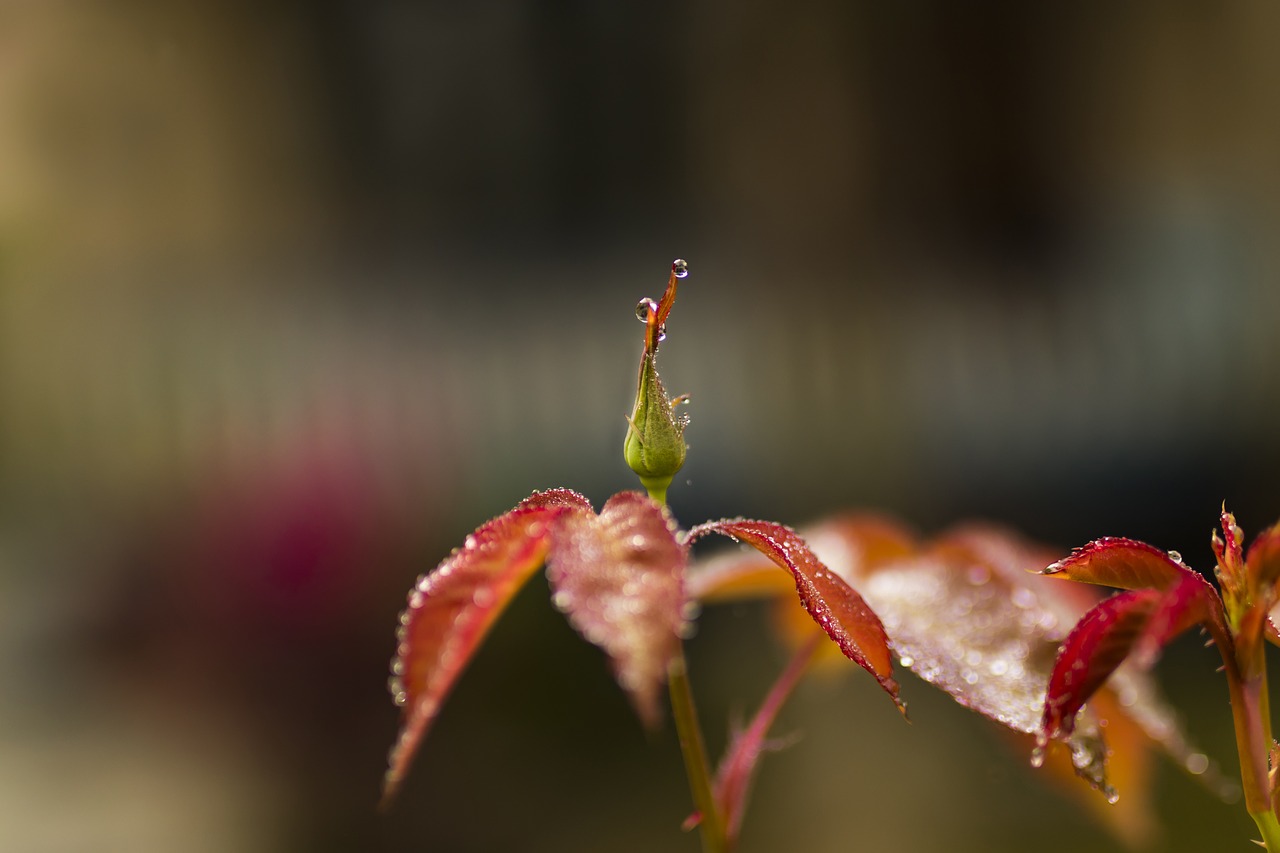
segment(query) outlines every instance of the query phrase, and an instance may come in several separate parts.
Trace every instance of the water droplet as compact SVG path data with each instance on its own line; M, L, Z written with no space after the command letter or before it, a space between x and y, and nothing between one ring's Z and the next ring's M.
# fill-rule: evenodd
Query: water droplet
M665 323L659 326L657 337L657 342L664 342L667 335L665 327Z
M906 668L910 668L915 663L914 658L908 655L904 655L900 657L899 662L900 666Z
M1185 765L1187 771L1194 775L1200 775L1206 772L1209 766L1209 760L1206 754L1200 753L1194 753L1187 757Z
M637 303L635 312L637 319L643 322L648 322L649 316L657 311L657 302L651 298L645 297Z
M688 263L683 259L675 259L672 264L672 270L676 277L682 279L688 277Z
M1119 794L1115 789L1107 785L1103 790L1107 801L1109 804L1114 805L1119 802Z
M1182 558L1181 553L1175 550L1170 550L1168 553L1169 558L1175 562L1180 563L1182 562Z
M1038 744L1032 751L1030 758L1031 767L1039 768L1043 765L1045 758L1045 745Z
M487 587L479 587L473 592L472 599L474 605L482 608L490 606L493 602L495 598L495 594L493 590Z
M394 704L398 707L401 707L405 705L407 701L407 693L404 691L399 691L394 695L393 700Z
M476 547L478 541L474 535L468 535L464 542L464 547L467 549L472 549Z
M554 593L552 597L552 602L555 607L560 610L566 610L572 603L572 595L562 590Z

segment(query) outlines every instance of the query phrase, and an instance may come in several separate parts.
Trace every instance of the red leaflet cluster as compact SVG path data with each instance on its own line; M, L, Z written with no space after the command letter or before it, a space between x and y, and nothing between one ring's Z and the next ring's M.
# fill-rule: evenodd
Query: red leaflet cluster
M1110 537L1089 544L1046 568L1043 574L1127 590L1099 603L1077 624L1059 651L1049 683L1040 734L1041 743L1071 734L1077 712L1122 663L1133 655L1139 664L1150 665L1167 642L1194 625L1204 624L1225 651L1232 647L1221 603L1212 587L1202 576L1186 567L1178 556L1132 540Z
M1046 575L1116 587L1124 590L1096 605L1078 623L1058 653L1048 687L1039 736L1040 744L1070 735L1079 712L1107 680L1123 673L1126 661L1143 670L1154 662L1163 646L1188 629L1198 625L1207 630L1222 655L1236 726L1246 807L1268 834L1275 818L1259 818L1272 812L1277 788L1267 757L1272 748L1262 638L1278 633L1268 615L1280 597L1280 524L1262 533L1245 556L1242 546L1243 534L1224 507L1220 519L1222 533L1212 535L1221 597L1204 577L1183 565L1180 555L1127 539L1105 538L1089 544L1043 570ZM1203 761L1192 760L1187 766L1197 772L1203 771Z
M1085 587L1051 582L1036 574L1052 559L1050 551L1000 528L967 524L925 543L889 519L867 515L838 516L801 531L819 561L852 586L881 619L891 648L902 666L950 694L957 702L1023 735L1029 740L1039 731L1056 653L1070 626L1097 603L1097 596ZM1061 734L1070 747L1068 756L1053 756L1055 773L1078 776L1111 795L1112 778L1131 787L1121 809L1111 808L1095 797L1101 816L1121 834L1138 842L1150 823L1147 795L1148 743L1155 741L1181 764L1207 770L1208 761L1183 740L1174 715L1142 672L1125 670L1111 683L1117 695L1105 691L1097 697L1110 721L1104 742L1100 720L1086 711L1072 730ZM688 583L691 596L707 602L744 597L776 596L786 591L756 554L737 552L713 557L692 566ZM809 634L785 617L788 633L802 642ZM732 751L724 767L737 759ZM795 612L786 606L779 615Z
M897 685L891 676L891 657L883 625L858 594L820 562L794 532L778 524L742 520L713 522L696 527L682 542L665 507L639 492L622 493L609 500L597 517L586 498L570 490L561 489L535 494L512 510L480 527L432 572L420 578L411 593L398 630L399 646L392 664L391 692L404 714L399 740L392 752L384 790L384 805L394 796L415 753L450 690L498 616L536 568L546 562L554 602L586 639L602 649L645 725L658 720L661 684L678 649L687 605L684 583L689 542L707 533L720 533L748 543L791 574L804 608L847 656L868 670L897 703ZM765 721L753 727L737 771L724 774L721 787L726 815L740 815L749 777L774 708Z

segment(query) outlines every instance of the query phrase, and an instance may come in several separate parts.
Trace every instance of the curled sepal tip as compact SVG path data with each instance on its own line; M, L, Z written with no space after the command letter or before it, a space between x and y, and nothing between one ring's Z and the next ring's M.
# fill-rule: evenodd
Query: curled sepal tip
M643 485L656 500L663 501L668 486L684 463L687 448L682 435L689 419L685 415L676 416L675 408L660 379L655 363L658 346L665 338L667 320L676 297L678 281L688 276L688 263L678 258L672 265L666 289L660 300L642 299L636 309L637 318L645 322L645 343L640 366L635 402L628 423L628 429L624 443L624 455L629 466L639 477Z

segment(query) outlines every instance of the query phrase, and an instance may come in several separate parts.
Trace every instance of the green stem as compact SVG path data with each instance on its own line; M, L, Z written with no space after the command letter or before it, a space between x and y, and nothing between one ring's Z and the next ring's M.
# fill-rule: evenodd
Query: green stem
M1268 851L1280 851L1280 825L1274 812L1269 809L1259 812L1249 812L1254 820L1262 835L1262 839Z
M716 804L712 781L712 773L694 701L682 644L677 650L668 667L668 685L673 714L693 801L698 813L704 853L729 853L724 818ZM665 505L670 477L654 479L641 476L641 482L655 502Z
M716 805L712 785L710 768L688 677L682 648L677 653L668 668L668 681L674 719L685 764L686 772L695 806L699 813L704 853L727 853L726 838L723 819Z

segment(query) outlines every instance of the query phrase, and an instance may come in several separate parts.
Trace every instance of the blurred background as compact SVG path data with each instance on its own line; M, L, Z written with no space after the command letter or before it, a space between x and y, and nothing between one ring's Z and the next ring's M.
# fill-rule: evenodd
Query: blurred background
M208 2L0 2L0 849L18 851L697 851L697 837L678 832L689 803L673 733L645 737L599 657L550 608L541 576L517 600L455 692L391 815L373 812L398 717L384 689L395 619L409 585L477 525L539 488L568 485L599 503L635 482L620 456L641 342L635 301L660 294L674 256L691 264L660 360L669 389L692 395L689 461L669 496L683 524L739 513L799 524L849 506L877 507L930 534L966 517L995 518L1064 550L1106 533L1143 538L1209 567L1209 532L1224 499L1250 533L1279 518L1280 59L1276 5L1147 3L1072 8L1010 2L889 4L803 0L780 11L715 0L685 3ZM867 677L806 682L779 724L802 739L765 763L741 850L1123 850L1089 814L1036 776L984 721L906 676L914 724L906 727ZM707 610L688 652L714 752L731 715L752 709L785 659L756 607ZM1220 805L1166 763L1155 781L1162 849L1244 849L1252 828L1241 807ZM1197 740L1234 769L1226 695L1211 658L1188 639L1159 670Z

